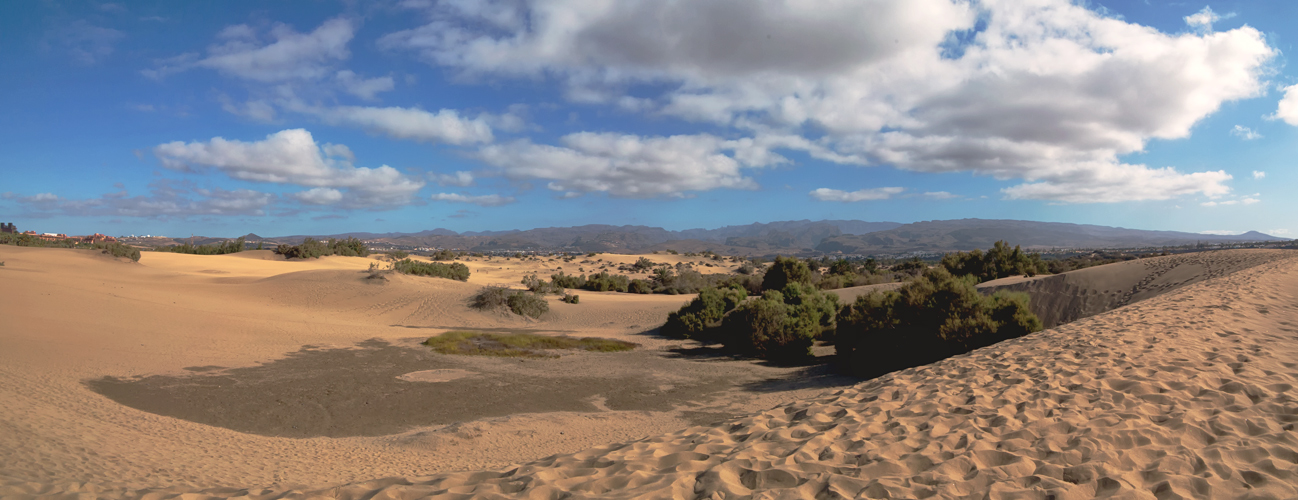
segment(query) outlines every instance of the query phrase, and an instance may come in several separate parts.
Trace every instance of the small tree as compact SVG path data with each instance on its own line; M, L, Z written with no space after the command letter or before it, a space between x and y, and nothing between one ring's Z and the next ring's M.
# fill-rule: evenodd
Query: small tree
M783 290L789 283L796 283L810 285L812 281L812 274L805 262L792 257L778 256L770 269L766 271L762 284L763 290L773 290L778 291Z

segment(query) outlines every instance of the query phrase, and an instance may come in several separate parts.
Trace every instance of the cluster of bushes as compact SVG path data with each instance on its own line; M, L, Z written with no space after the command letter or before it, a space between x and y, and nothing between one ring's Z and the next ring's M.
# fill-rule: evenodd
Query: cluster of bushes
M433 253L429 256L431 260L437 261L441 261L454 260L460 255L450 250L443 249Z
M538 318L549 310L548 304L542 295L530 292L526 292L502 287L485 287L469 299L469 305L473 308L483 310L507 309L516 314L533 318Z
M579 295L573 294L565 294L561 299L562 302L572 304L579 304Z
M797 361L811 356L811 348L816 340L835 327L839 297L798 282L790 282L781 290L768 290L759 297L749 300L746 291L740 288L706 289L679 310L670 314L661 331L665 335L677 338L690 338L706 343L718 343L735 352L777 361Z
M683 294L696 293L708 287L725 286L738 283L746 283L745 280L719 275L704 275L684 265L678 265L675 269L665 266L657 268L649 280L639 279L632 279L624 275L614 275L604 271L591 275L567 275L562 272L552 275L548 282L533 275L525 276L521 282L532 292L546 294L561 294L566 289L578 289L594 291L608 291L644 294L656 293L667 294Z
M862 296L840 311L836 332L825 340L835 345L840 364L853 374L870 377L896 370L926 364L954 355L1041 330L1042 323L1028 308L1027 294L1002 291L990 296L979 295L975 287L976 280L973 276L956 277L942 267L927 271L918 279L894 291L876 292Z
M0 233L0 244L30 247L65 248L86 249L100 250L104 253L116 257L125 257L138 262L141 256L140 250L131 246L118 242L84 243L69 239L64 239L49 241L36 236L10 233Z
M974 276L979 283L1011 276L1021 275L1032 276L1049 273L1049 267L1041 258L1040 254L1023 252L1017 244L1011 249L1006 241L997 241L992 248L985 252L977 249L970 252L958 252L945 255L939 264L946 270L955 276Z
M1169 255L1166 251L1158 253L1142 254L1142 255L1120 252L1097 251L1091 254L1073 256L1061 259L1046 260L1046 265L1049 273L1056 274L1096 266L1145 258Z
M195 245L188 243L163 248L159 250L175 253L202 255L218 255L231 254L241 252L246 249L245 237L240 237L235 240L228 240L224 242L201 245ZM257 249L262 249L261 244L259 243Z
M392 270L398 272L412 275L437 277L465 281L470 277L470 269L463 263L457 263L446 264L435 262L422 262L409 259L403 259L392 264Z
M308 237L300 245L293 245L281 244L275 249L275 253L283 255L289 258L317 258L331 255L364 257L369 255L369 250L361 240L351 237L344 240L330 239L326 243Z

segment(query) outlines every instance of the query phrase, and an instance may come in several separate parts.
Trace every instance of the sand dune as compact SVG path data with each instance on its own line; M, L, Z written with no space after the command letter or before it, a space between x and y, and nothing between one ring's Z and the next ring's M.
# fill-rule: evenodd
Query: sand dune
M97 256L67 251L0 248L3 303L12 327L0 336L0 432L0 496L54 495L168 497L190 492L196 497L469 498L630 498L634 497L735 498L1298 498L1298 402L1290 396L1298 376L1298 252L1230 251L1084 270L1025 288L1053 301L1042 289L1085 290L1085 300L1059 302L1079 314L1130 304L1043 332L817 396L804 396L716 425L670 430L671 423L646 412L530 415L504 426L481 421L392 437L287 439L250 435L128 409L83 388L82 378L157 373L191 365L248 365L280 355L288 344L337 343L372 337L399 338L408 329L376 324L391 321L431 322L446 317L474 324L503 324L493 316L402 297L426 295L446 303L469 292L470 284L429 280L370 285L359 272L329 266L231 284L200 270L218 268L200 260L188 272L103 261ZM589 315L559 309L552 326L615 336L632 323L616 320L617 297L582 293L595 307ZM547 448L562 454L488 471L446 450L470 446L496 459ZM646 317L679 305L682 298L638 305ZM575 442L555 442L545 430L585 433ZM636 436L617 435L629 425L651 431ZM512 432L521 425L538 431L532 439ZM448 461L465 472L443 472ZM303 295L277 300L286 291Z

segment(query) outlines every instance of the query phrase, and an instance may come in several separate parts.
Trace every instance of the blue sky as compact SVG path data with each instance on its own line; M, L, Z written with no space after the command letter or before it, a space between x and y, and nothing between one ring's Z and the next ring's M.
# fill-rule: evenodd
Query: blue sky
M0 220L43 232L230 236L415 231L440 227L465 231L601 224L638 224L680 229L796 219L853 219L906 222L973 217L1022 219L1197 232L1262 231L1289 238L1298 235L1297 213L1298 77L1286 62L1298 37L1298 2L1127 2L892 0L828 3L725 0L711 2L410 0L402 2L4 2L0 17Z

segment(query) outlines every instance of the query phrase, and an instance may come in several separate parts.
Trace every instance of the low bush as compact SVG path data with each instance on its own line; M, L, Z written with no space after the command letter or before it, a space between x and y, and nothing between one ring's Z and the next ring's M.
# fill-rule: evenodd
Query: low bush
M547 301L540 295L528 292L515 291L507 297L507 304L510 310L516 314L533 318L538 318L549 310Z
M653 293L653 286L648 282L641 279L632 279L628 285L628 292L640 294L649 294Z
M1043 261L1038 253L1024 253L1017 244L1011 249L1006 241L997 241L992 248L985 252L977 249L970 252L959 252L946 254L940 262L941 266L955 276L974 276L979 283L1006 277L1019 275L1034 276L1038 274L1049 273L1049 266Z
M977 279L972 276L956 277L942 267L925 271L921 277L897 290L872 293L858 297L854 303L840 310L835 331L825 339L835 344L839 363L847 371L856 375L870 377L909 367L917 366L1040 330L1041 322L1028 308L1028 296L1021 293L999 292L989 297L980 295L974 286Z
M229 240L218 244L194 245L187 243L180 245L165 247L159 250L177 253L203 255L219 255L237 253L245 250L245 237L240 237L235 240Z
M131 246L116 242L110 243L96 243L92 245L93 248L100 249L105 254L111 255L115 257L124 257L136 262L140 261L141 255L140 250Z
M369 255L369 250L361 240L351 237L344 240L329 239L326 243L308 237L300 245L293 245L281 244L275 249L275 253L283 255L288 258L317 258L331 255L364 257Z
M457 258L457 254L451 250L442 249L435 252L429 256L431 260L438 261L443 261L454 260Z
M470 269L465 265L459 262L447 264L434 262L428 263L407 259L403 259L392 264L392 270L405 274L436 277L465 281L470 277Z
M571 294L565 294L561 299L562 302L572 304L579 304L579 295Z
M728 288L723 289L705 288L696 297L676 311L669 313L667 321L660 330L666 336L684 339L695 338L706 341L716 341L717 339L702 338L704 332L719 325L724 315L738 307L747 297L747 293L744 289Z
M767 290L761 298L745 302L723 320L720 330L723 344L728 348L741 353L779 362L795 362L812 356L811 348L824 332L833 330L836 324L836 315L838 307L837 295L824 293L813 287L791 282L783 291Z
M387 255L390 260L397 261L405 259L409 257L409 253L405 251L395 250L387 252Z
M535 274L524 277L521 283L527 287L530 292L541 294L564 294L564 288L553 283L540 279Z

